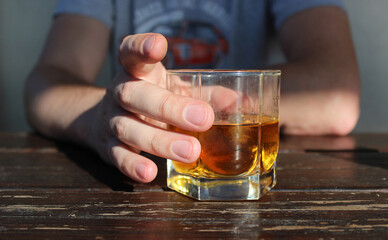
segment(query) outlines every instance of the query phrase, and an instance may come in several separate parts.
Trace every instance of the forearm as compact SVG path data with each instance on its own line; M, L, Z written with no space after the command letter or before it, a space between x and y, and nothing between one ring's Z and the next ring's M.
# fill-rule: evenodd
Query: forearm
M287 20L279 30L280 41L288 63L275 67L282 70L282 86L280 114L281 120L281 126L284 133L291 134L306 134L311 135L326 134L345 135L352 131L358 119L359 113L359 98L360 78L348 20L346 13L340 8L328 6L324 6L310 9L294 15Z
M360 86L357 65L355 62L342 63L335 61L330 61L324 62L311 60L311 61L284 64L276 67L282 70L281 94L280 115L282 131L287 134L308 135L320 135L324 134L345 135L352 131L355 126L359 116Z
M38 131L47 136L59 139L74 141L81 144L86 144L85 139L86 132L90 123L90 118L93 107L97 105L101 100L105 93L105 89L96 87L86 83L83 81L62 70L48 67L37 67L30 75L27 80L25 88L25 102L27 118L31 126Z

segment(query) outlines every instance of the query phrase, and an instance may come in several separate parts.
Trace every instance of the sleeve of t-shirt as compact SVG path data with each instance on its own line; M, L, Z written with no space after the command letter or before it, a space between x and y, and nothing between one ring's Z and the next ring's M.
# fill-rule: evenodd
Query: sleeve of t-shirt
M287 18L301 11L312 8L320 6L336 6L341 8L341 9L345 10L344 3L340 0L270 0L271 6L271 12L274 18L274 24L277 31Z
M91 17L100 21L106 25L107 27L111 29L113 24L113 8L111 0L59 0L56 8L54 12L54 17L63 14L76 14Z

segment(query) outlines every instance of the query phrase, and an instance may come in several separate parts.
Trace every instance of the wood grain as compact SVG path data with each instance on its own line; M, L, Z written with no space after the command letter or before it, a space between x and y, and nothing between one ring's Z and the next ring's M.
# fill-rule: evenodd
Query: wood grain
M37 152L35 151L44 152L57 152L56 143L38 134L23 132L2 132L0 135L0 152Z
M36 152L26 153L0 153L0 188L95 188L131 191L163 191L166 187L166 167L164 159L148 156L156 161L159 168L158 176L152 183L146 184L136 183L122 174L116 169L104 163L92 152L79 148L78 151L69 152L47 153ZM365 153L359 152L351 153L347 152L341 153L280 153L277 162L277 184L276 189L345 189L388 188L388 153Z
M143 154L156 162L159 168L159 175L152 183L144 184L134 182L122 174L116 169L104 163L96 154L88 149L60 142L55 142L35 134L23 133L0 133L0 239L216 239L388 239L388 134L360 134L343 137L282 137L280 152L277 162L277 173L278 181L276 187L258 201L202 202L185 197L166 188L166 171L165 160L148 154Z
M349 191L342 192L320 191L283 192L273 191L258 201L248 202L200 202L182 196L174 192L137 192L87 191L78 189L48 190L1 191L0 204L0 217L2 224L2 234L12 236L23 233L29 236L40 236L54 237L56 233L70 237L100 237L105 238L120 237L140 237L164 239L169 238L184 238L187 233L193 239L212 238L224 239L261 237L276 238L289 236L302 237L307 235L311 237L326 236L350 236L354 234L358 236L371 237L385 236L388 230L388 191L371 191L367 192Z

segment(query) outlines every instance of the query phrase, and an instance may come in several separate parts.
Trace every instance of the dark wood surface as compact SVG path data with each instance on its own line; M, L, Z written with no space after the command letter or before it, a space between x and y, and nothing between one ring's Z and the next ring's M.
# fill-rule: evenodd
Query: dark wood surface
M273 190L257 201L211 202L201 202L185 197L166 188L165 160L150 155L159 165L159 175L151 184L135 183L104 163L92 152L83 148L64 143L53 141L32 133L0 133L0 239L283 239L388 239L388 134L361 134L342 137L282 137L277 166L278 183Z

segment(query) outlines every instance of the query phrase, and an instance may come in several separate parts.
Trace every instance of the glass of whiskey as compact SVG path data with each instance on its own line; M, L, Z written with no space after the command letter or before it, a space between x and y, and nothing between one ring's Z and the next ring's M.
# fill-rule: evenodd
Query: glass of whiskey
M188 70L167 70L167 89L174 93L202 100L208 102L214 110L215 119L211 128L204 132L192 132L169 125L168 129L177 132L193 136L197 138L201 144L201 155L194 163L184 163L167 159L167 183L168 187L187 196L200 200L257 200L276 185L276 161L279 144L279 105L281 72L277 70Z

